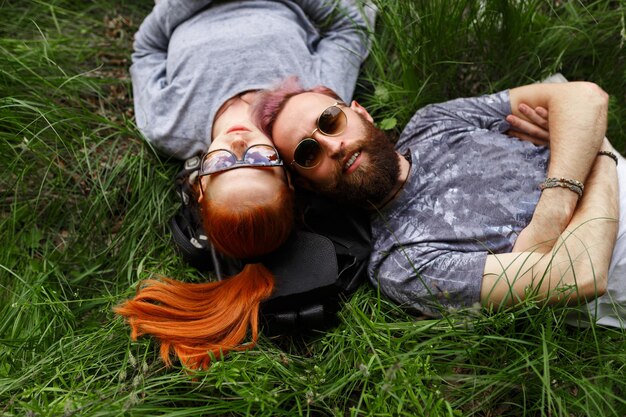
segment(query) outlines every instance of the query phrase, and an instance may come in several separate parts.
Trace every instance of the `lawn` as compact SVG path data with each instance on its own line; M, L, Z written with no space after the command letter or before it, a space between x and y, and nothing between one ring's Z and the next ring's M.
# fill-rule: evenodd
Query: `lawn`
M0 244L0 416L296 416L626 416L626 331L613 329L570 327L564 323L568 308L547 308L529 303L516 310L487 314L481 311L463 311L435 321L412 316L385 300L372 288L364 285L342 308L338 327L310 335L278 338L261 337L258 348L230 355L204 372L191 375L179 366L165 368L150 337L131 342L127 325L112 313L112 307L132 295L139 280L162 276L193 280L205 279L175 255L166 222L178 207L171 185L179 164L161 159L147 146L134 124L129 70L132 35L152 6L150 2L44 0L28 1L6 0L0 3ZM363 69L356 96L385 128L398 132L419 106L452 98L486 93L539 80L558 70L571 80L594 80L611 95L607 135L622 154L626 149L626 0L602 1L486 0L482 1L378 0L379 12L372 52Z

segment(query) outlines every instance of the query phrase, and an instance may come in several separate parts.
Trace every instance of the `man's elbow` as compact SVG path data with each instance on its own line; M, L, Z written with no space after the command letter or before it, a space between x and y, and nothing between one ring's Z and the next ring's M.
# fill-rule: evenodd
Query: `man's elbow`
M584 81L575 83L577 89L577 93L584 102L591 106L600 110L606 113L608 108L609 96L600 86L592 82Z
M608 268L602 268L594 267L590 262L586 262L585 266L578 269L581 272L575 275L576 297L582 301L589 301L605 294L607 290L608 280Z

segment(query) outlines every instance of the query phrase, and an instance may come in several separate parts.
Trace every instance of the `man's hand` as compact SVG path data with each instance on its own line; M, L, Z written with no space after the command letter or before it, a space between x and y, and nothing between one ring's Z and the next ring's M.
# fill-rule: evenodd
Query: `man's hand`
M529 224L520 233L513 248L513 252L530 252L547 253L553 246L555 241L567 224L555 224L555 219L562 219L567 216L562 210L560 205L549 205L536 212L540 214L535 216ZM506 134L538 145L549 146L549 136L548 111L543 107L532 108L521 102L517 109L525 118L511 114L505 118L512 127ZM564 190L567 197L568 190Z
M513 114L507 116L506 119L511 126L510 130L506 132L509 136L516 137L521 140L529 141L536 145L549 146L549 131L548 110L540 106L533 108L523 103L518 106L518 110L525 118L520 117Z

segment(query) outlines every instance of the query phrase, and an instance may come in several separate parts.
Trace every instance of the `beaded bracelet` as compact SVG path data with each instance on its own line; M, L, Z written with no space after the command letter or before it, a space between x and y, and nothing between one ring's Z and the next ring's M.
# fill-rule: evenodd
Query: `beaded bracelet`
M614 152L608 151L599 151L598 154L598 156L602 155L607 156L614 160L617 166L618 162L618 159Z
M573 179L561 178L557 178L551 177L545 179L543 183L541 183L539 187L541 191L549 188L553 188L557 187L566 188L574 192L580 197L582 197L584 186L582 182Z

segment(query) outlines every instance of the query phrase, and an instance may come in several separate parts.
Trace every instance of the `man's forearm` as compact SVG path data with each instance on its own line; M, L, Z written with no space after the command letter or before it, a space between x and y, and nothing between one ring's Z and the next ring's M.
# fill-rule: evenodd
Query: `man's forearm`
M603 294L606 288L609 267L617 233L619 211L617 173L614 161L610 157L598 156L589 176L586 192L566 229L555 240L551 249L546 254L535 251L518 252L488 256L483 277L483 286L481 290L481 302L487 306L494 306L515 304L529 295L548 302L554 302L566 299L584 301Z
M555 256L563 263L569 262L573 263L572 277L576 282L578 292L585 295L593 294L597 291L603 293L607 284L608 271L615 242L618 227L619 209L617 172L615 162L607 157L600 156L595 158L595 162L588 180L585 193L569 224L558 240L554 247ZM581 255L575 259L571 258L571 247ZM563 249L558 247L564 245Z
M549 113L549 124L551 157L548 176L554 176L570 178L584 181L591 167L605 135L607 120L608 96L602 89L593 83L585 82L573 82L561 84L535 84L510 90L512 113L520 117L525 117L518 109L521 102L531 107L545 107Z
M550 148L551 154L547 174L547 178L564 178L584 183L605 135L607 117L608 95L595 84L583 82L562 84L538 84L511 90L511 104L513 113L524 118L519 109L520 102L532 107L542 106L549 111ZM536 244L556 238L569 223L578 202L578 195L567 188L555 187L543 191L536 208L529 228L536 231L537 239L528 240ZM525 250L529 248L515 248Z

